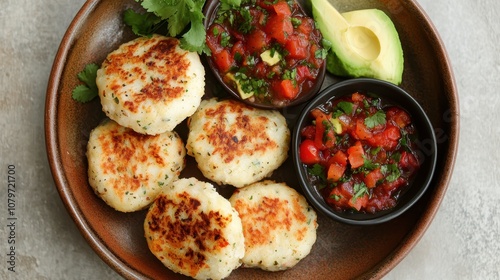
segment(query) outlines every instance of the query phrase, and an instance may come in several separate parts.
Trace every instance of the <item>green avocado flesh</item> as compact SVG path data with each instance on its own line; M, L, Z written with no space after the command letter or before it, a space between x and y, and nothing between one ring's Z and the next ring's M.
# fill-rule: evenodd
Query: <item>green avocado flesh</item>
M324 38L332 43L332 47L327 56L327 70L331 73L335 75L347 77L369 77L388 81L397 85L401 84L404 65L403 53L398 33L392 21L383 11L376 9L371 9L359 10L338 14L328 0L311 0L313 16ZM349 43L348 28L348 23L352 28L359 26L365 27L372 31L374 35L378 38L378 44L374 45L374 49L372 52L364 50L368 55L362 55Z

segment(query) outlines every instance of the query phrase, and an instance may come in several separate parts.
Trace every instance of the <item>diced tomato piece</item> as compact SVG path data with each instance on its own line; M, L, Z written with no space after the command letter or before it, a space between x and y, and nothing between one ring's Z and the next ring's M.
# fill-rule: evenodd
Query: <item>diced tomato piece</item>
M320 58L316 58L316 52L321 48L316 44L311 44L309 47L310 53L308 61L310 63L316 68L320 68L325 61L325 59Z
M401 128L403 128L410 124L411 124L411 119L408 113L405 111L399 108L395 107L390 107L392 108L387 109L386 116L387 120L391 121L396 125Z
M299 17L298 19L302 20L301 21L301 23L297 28L298 33L303 34L309 37L310 34L312 33L314 25L314 21L310 18L306 17Z
M401 136L399 128L392 125L387 125L385 130L380 133L376 134L374 134L372 138L367 139L368 143L373 146L375 147L379 147L379 146L385 149L386 150L392 150L396 148L398 144L398 142Z
M320 150L320 155L321 159L320 164L325 167L328 167L330 164L330 160L333 155L332 155L330 150L326 149L322 150Z
M260 53L263 49L265 47L270 43L270 39L265 32L260 29L255 29L254 31L247 35L246 46L249 52L251 53L258 52Z
M357 92L355 93L353 93L352 96L352 101L355 102L362 102L364 100L364 96L361 94Z
M291 22L291 18L289 16L277 15L271 15L269 18L265 27L265 30L270 37L275 39L278 43L285 44L289 36L293 34L293 26Z
M335 182L339 180L343 175L345 171L346 168L347 167L336 163L333 163L329 165L327 173L327 178Z
M314 79L314 77L311 73L308 66L304 65L300 65L296 67L297 71L297 81L301 82L307 79L311 79L310 80Z
M301 132L301 136L307 139L314 139L316 131L316 127L312 125L310 125L305 127L304 127Z
M238 42L234 43L232 48L231 49L231 54L236 61L238 56L242 59L244 58L245 54L245 50L243 41L236 41Z
M384 191L379 191L383 189L381 188L374 188L373 191L372 197L367 204L366 208L366 212L373 213L383 210L392 208L396 205L396 201L395 198L391 197L391 194Z
M374 134L372 138L368 139L367 140L367 141L371 146L376 147L382 147L384 142L384 137L383 133L376 133L378 134Z
M213 53L214 59L215 62L219 70L224 73L228 72L234 64L234 60L233 58L227 49L222 49L221 51L217 53Z
M206 42L207 46L208 46L212 53L216 53L223 49L223 48L220 44L220 34L225 31L224 27L223 27L219 24L215 24L211 26L211 28L207 31Z
M347 160L348 160L347 156L343 151L339 150L329 159L329 163L331 164L334 163L344 166L348 165L347 164Z
M347 115L343 114L338 117L338 118L342 126L342 131L346 131L349 132L355 127L355 123L351 117Z
M384 176L381 171L380 168L378 168L371 171L365 176L364 181L366 185L368 188L372 188L375 187L378 181L384 178Z
M290 16L291 14L291 10L287 2L285 1L280 1L273 5L273 8L277 15Z
M289 100L293 100L298 94L299 92L299 88L298 86L294 84L292 80L284 79L286 80L277 81L273 83L273 88L275 92L276 92L282 97Z
M350 181L348 182L344 182L340 183L330 191L329 195L327 198L327 203L338 206L341 209L346 209L350 208L349 201L353 196L353 186L351 182Z
M351 181L347 181L349 182L344 182L338 185L339 190L342 195L343 196L347 198L351 198L354 194L353 193L353 182Z
M406 184L406 180L404 178L400 177L395 180L396 181L390 182L384 182L382 185L385 191L390 194L405 184Z
M311 110L310 114L312 114L310 115L316 119L317 117L321 115L325 117L326 119L327 115L327 114L321 110L317 108L316 108L312 110Z
M324 143L326 148L331 148L335 146L336 140L335 133L333 129L334 128L329 128L325 137Z
M384 133L388 139L395 141L399 141L400 137L401 137L400 130L399 128L391 125L388 125L384 132Z
M357 168L363 165L364 165L364 150L360 141L358 141L352 146L347 149L349 163L350 163L352 168Z
M324 149L333 147L335 144L335 136L334 132L332 128L325 125L325 122L329 122L329 115L318 113L318 115L316 118L316 131L315 142L318 147L322 150Z
M412 171L412 172L418 169L419 168L419 164L417 159L413 154L406 151L404 151L401 153L401 157L399 163L402 169Z
M364 196L356 198L351 198L349 201L349 205L358 211L362 208L366 207L366 206L368 202L368 195L365 194Z
M330 204L331 205L348 205L348 200L351 196L352 195L346 196L341 192L341 191L339 187L336 187L331 190L327 198L326 197L326 202Z
M371 138L373 135L371 131L366 126L363 120L361 119L357 119L355 129L353 133L354 135L352 136L356 139L361 140L365 140Z
M385 162L387 159L387 152L385 150L381 149L380 149L372 159L373 161L380 162Z
M372 138L367 139L367 141L371 146L376 147L381 147L387 150L392 150L392 147L398 144L396 143L398 142L391 141L387 139L383 133L377 133L379 134L374 134Z
M260 61L255 65L255 69L254 72L256 77L261 78L265 78L267 74L266 67L264 62Z
M271 1L257 1L256 4L260 7L268 11L269 12L273 12L274 10L273 6L273 2Z
M295 59L306 59L308 56L309 49L308 48L309 44L306 38L303 36L291 35L288 39L285 45L285 48L288 52L288 56Z
M305 139L301 144L299 148L300 158L301 162L305 164L309 164L310 165L315 164L320 162L320 156L318 148L315 145L314 141L313 141L309 139Z
M258 17L258 24L260 28L264 26L267 20L267 14L263 12L261 12Z
M231 29L229 30L230 36L232 36L233 37L235 41L244 41L245 39L245 34L239 32L235 29Z
M260 9L256 7L249 7L249 11L251 16L251 20L250 24L253 26L261 26L263 18L262 17L264 14L264 12Z

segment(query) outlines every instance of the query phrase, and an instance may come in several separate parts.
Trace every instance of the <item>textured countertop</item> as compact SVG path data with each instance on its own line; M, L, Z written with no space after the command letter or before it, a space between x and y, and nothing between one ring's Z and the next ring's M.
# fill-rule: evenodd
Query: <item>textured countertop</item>
M0 12L0 151L0 177L2 181L0 192L2 225L0 229L0 279L120 279L119 275L106 265L88 245L67 213L57 192L51 175L45 151L43 119L46 87L51 66L64 32L84 1L58 0L2 0ZM446 46L454 71L460 99L461 121L460 146L453 176L446 195L434 220L420 241L409 254L385 279L500 279L500 148L497 141L500 136L500 22L500 2L496 0L418 0L432 21ZM7 173L14 168L16 179L16 273L8 271L9 235L7 204Z

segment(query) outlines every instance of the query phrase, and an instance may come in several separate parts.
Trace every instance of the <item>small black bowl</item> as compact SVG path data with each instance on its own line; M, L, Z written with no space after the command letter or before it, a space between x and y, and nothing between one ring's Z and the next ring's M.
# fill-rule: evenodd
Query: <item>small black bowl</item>
M309 202L320 212L333 219L344 223L356 225L371 225L383 223L395 218L410 208L424 193L432 180L437 158L437 142L431 122L418 102L405 91L396 85L380 80L364 78L348 80L331 85L325 89L303 109L295 125L292 140L293 163L297 172L300 184ZM378 212L373 214L354 211L337 212L327 204L315 186L310 183L306 166L300 161L299 148L301 141L301 130L313 120L310 114L311 110L333 99L352 94L358 90L373 96L380 97L384 102L399 106L408 112L418 133L417 147L420 148L417 152L420 165L409 185L401 191L397 204L394 208Z
M276 105L264 103L253 102L248 99L243 99L237 91L232 87L225 83L216 66L211 56L205 56L208 66L216 79L231 96L251 106L263 109L279 109L296 106L304 103L310 100L318 93L321 88L326 75L326 59L320 68L316 79L312 87L306 92L300 93L297 98L283 105ZM210 26L215 19L220 5L220 0L207 0L203 9L205 30L208 30ZM299 7L302 11L302 13L309 16L298 2Z

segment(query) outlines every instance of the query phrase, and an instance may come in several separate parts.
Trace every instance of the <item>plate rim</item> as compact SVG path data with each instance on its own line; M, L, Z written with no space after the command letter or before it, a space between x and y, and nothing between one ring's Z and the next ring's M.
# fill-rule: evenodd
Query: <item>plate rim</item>
M128 279L149 279L144 274L136 270L114 254L102 241L85 219L71 192L67 188L67 180L62 163L57 134L57 106L60 81L68 58L68 54L79 34L79 28L92 13L99 3L106 0L87 0L75 15L63 36L54 59L47 88L44 113L45 145L50 168L56 187L65 207L83 236L91 247L104 262L122 276ZM429 30L427 38L435 48L437 54L445 58L439 66L439 72L447 75L442 78L444 87L452 89L448 96L452 98L449 103L455 106L450 108L451 126L448 139L448 156L444 162L445 166L450 167L450 172L444 174L436 184L441 187L435 189L435 193L431 198L425 211L413 226L413 230L409 232L396 248L374 267L358 276L362 278L381 278L388 273L403 260L421 239L433 220L442 202L452 177L458 151L460 123L459 102L456 84L449 57L441 38L430 18L421 6L416 0L409 0L404 4L412 6L420 14L422 26Z
M51 70L47 87L44 115L45 139L46 150L50 168L56 187L65 207L82 235L90 246L104 262L119 274L128 279L149 279L140 272L134 269L128 265L114 254L102 241L85 219L81 211L75 202L74 197L69 190L66 189L67 181L66 175L62 172L63 168L57 133L58 126L56 121L57 117L57 109L59 86L69 53L77 36L77 32L81 24L90 16L93 11L102 0L86 0L74 17L63 36L59 45Z

